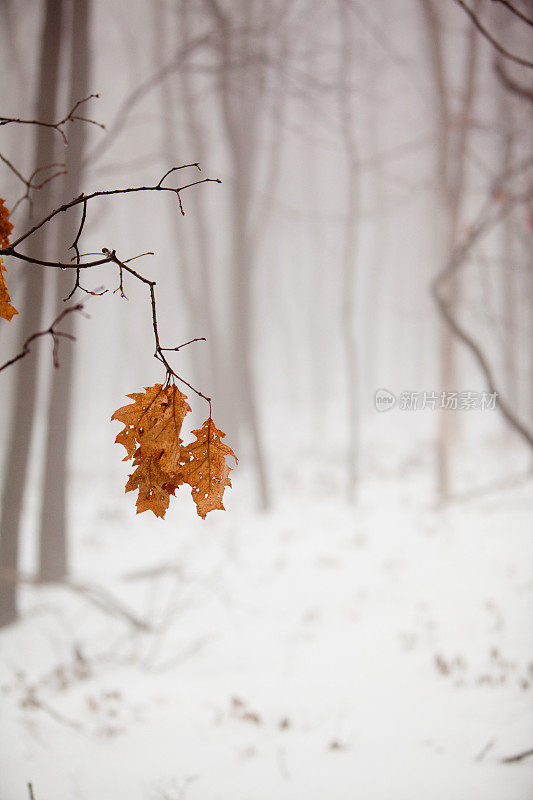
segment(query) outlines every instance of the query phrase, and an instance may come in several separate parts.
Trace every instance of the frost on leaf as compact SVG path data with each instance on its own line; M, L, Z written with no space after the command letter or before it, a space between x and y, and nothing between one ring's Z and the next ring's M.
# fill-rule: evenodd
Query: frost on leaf
M13 316L19 312L11 305L10 298L5 279L3 274L6 270L1 259L0 257L0 317L10 321ZM0 248L6 248L9 244L9 236L12 230L13 226L9 219L9 212L2 198L0 198Z
M138 490L137 514L150 509L157 517L164 517L172 495L179 486L185 483L191 486L198 513L204 520L208 510L223 509L222 498L225 487L231 485L229 478L230 469L225 462L226 454L235 457L232 449L221 441L224 434L215 427L212 419L207 419L202 428L193 432L197 439L184 447L180 435L184 418L190 409L186 397L176 386L156 384L143 392L128 395L133 402L120 408L113 414L112 419L123 423L124 429L116 436L116 442L124 446L127 454L124 460L133 459L134 471L129 477L126 486L126 492Z
M226 463L225 456L232 456L237 463L237 458L231 448L220 440L226 435L216 428L213 422L209 417L204 423L201 429L193 431L196 440L182 449L181 464L181 477L183 482L191 486L193 499L196 504L198 515L204 519L209 511L217 509L224 510L222 500L225 488L232 485L229 476L231 469Z

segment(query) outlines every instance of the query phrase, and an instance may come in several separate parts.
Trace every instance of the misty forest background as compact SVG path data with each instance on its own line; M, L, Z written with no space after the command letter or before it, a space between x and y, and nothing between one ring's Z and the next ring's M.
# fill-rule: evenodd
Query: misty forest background
M318 519L322 520L321 547L328 549L328 536L362 525L370 546L377 537L386 564L397 547L395 513L376 518L377 509L419 507L445 536L480 536L494 507L495 552L514 553L524 570L531 561L531 546L504 543L508 533L524 536L531 518L531 449L533 442L532 75L532 3L471 0L466 12L460 0L402 0L377 2L301 0L173 0L133 1L2 0L0 4L1 116L58 122L76 102L98 92L79 112L106 128L82 121L66 123L67 147L56 129L8 123L0 128L0 194L13 212L14 236L81 192L156 184L171 166L200 163L177 173L177 187L205 177L221 179L184 190L182 217L176 197L155 193L100 198L90 205L80 245L83 254L115 249L122 260L153 250L135 264L142 273L157 282L160 335L168 348L205 336L170 358L177 373L213 399L213 417L240 459L222 512L201 523L184 488L162 522L135 515L134 496L122 494L127 472L110 417L130 393L164 380L164 368L154 357L151 309L146 287L126 276L122 299L115 264L83 271L85 290L109 289L100 297L78 290L66 303L76 273L5 259L12 302L21 314L2 326L1 363L19 351L26 337L47 327L66 306L82 300L85 313L71 315L62 325L77 341L60 343L58 369L54 369L48 337L33 344L31 354L1 373L3 410L0 428L2 481L0 602L1 650L7 657L6 695L12 695L16 642L25 642L26 662L32 663L32 626L43 614L84 615L89 602L139 632L139 617L151 625L134 595L112 584L124 568L199 559L219 542L221 564L231 564L242 541L260 537L258 557L268 559L267 534L292 525L304 542ZM495 410L376 410L374 395L379 388L394 392L498 392ZM80 208L60 216L27 243L27 255L69 261L80 219ZM207 417L205 401L188 391L193 429ZM22 180L44 166L42 188L28 188ZM61 647L73 653L80 642L67 636ZM164 626L184 624L177 609ZM411 536L421 527L410 517Z

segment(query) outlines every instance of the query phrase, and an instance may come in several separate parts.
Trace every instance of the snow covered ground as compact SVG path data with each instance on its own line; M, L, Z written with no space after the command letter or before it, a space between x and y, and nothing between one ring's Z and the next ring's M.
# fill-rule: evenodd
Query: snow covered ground
M212 513L205 523L195 517L191 498L181 496L164 522L134 513L133 495L122 496L119 480L78 474L73 488L73 588L25 586L22 590L23 618L0 635L0 800L27 800L30 781L36 800L405 800L529 800L533 797L533 757L506 764L501 759L533 747L533 595L532 482L525 479L436 508L429 499L429 464L422 459L389 471L368 469L355 508L342 501L342 462L320 465L309 459L277 473L279 505L263 516L253 511L247 477L236 473L226 513ZM90 599L85 590L89 584L100 588ZM31 562L30 544L23 558Z

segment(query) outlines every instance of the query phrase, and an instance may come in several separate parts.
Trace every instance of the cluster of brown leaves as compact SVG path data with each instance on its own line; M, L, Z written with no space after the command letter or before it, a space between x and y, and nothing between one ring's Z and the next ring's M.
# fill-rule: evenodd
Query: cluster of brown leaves
M124 460L133 459L133 464L136 468L127 481L125 491L138 490L137 514L150 509L157 517L164 517L170 501L177 488L183 484L188 484L199 515L204 519L209 511L224 508L222 500L225 487L231 486L230 469L224 458L229 455L237 460L231 448L221 441L225 434L216 428L210 416L201 428L192 432L196 439L185 447L180 436L183 421L190 408L185 395L174 385L156 384L143 392L128 395L134 402L120 408L111 417L125 425L115 440L126 448L127 454Z
M6 270L0 257L0 317L10 321L13 316L19 312L11 305L10 297L3 274ZM9 211L5 204L4 200L0 197L0 248L6 248L9 244L9 239L13 226L9 219Z

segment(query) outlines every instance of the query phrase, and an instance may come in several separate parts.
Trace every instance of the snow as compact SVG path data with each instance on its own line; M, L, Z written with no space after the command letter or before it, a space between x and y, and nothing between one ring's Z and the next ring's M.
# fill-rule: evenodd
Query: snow
M60 587L22 587L22 620L0 633L1 678L0 797L4 800L29 798L27 783L32 782L35 800L334 800L526 800L533 795L533 757L508 765L500 759L533 747L531 619L533 608L531 513L533 505L532 481L519 472L501 488L436 508L428 490L429 461L366 470L355 506L342 500L342 461L319 464L307 456L295 467L279 470L276 509L262 516L254 511L250 481L244 470L236 472L225 513L211 514L205 523L195 517L191 497L181 496L164 522L134 513L132 495L121 496L119 476L74 475L72 581L98 586L154 630L139 630L115 611L106 612L82 594ZM504 465L519 463L510 449L497 455ZM26 571L31 572L31 547L25 546Z

